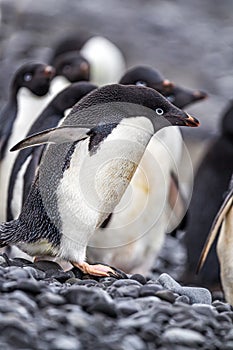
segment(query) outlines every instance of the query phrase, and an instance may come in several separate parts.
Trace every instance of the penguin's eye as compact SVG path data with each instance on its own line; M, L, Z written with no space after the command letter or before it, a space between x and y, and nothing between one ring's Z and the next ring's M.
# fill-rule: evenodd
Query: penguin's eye
M163 115L164 113L163 109L162 108L158 108L154 111L159 115Z
M147 83L143 81L138 81L134 84L137 86L147 86Z
M32 80L32 74L30 73L26 73L23 78L24 80L24 81L28 82Z
M166 97L171 103L174 102L175 98L174 95L170 95Z
M71 68L71 66L69 65L65 65L63 68L64 73L65 72L68 72Z

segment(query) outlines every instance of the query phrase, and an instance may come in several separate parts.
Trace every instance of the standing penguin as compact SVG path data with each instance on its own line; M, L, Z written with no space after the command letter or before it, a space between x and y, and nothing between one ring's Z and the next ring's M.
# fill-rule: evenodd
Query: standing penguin
M28 63L17 70L11 84L9 98L7 103L0 113L0 157L1 161L0 168L0 191L1 195L0 208L0 219L3 220L6 218L6 206L7 188L12 166L17 154L10 154L9 150L19 138L24 137L38 115L44 108L48 101L48 94L51 80L54 74L54 69L50 66L39 63Z
M109 267L100 264L90 265L85 261L86 247L91 236L109 215L122 197L153 134L160 129L169 125L198 126L198 121L171 104L156 91L148 88L115 84L103 87L92 92L73 107L72 112L65 119L59 128L46 131L28 138L13 148L18 149L48 142L56 144L49 145L40 164L36 179L28 196L19 218L13 221L0 225L0 246L15 244L31 255L48 255L56 256L69 261L84 272L99 276L107 276L111 273L115 274L114 270ZM89 127L79 128L83 125Z
M208 237L204 247L200 258L198 267L197 272L201 269L206 259L210 249L218 233L219 233L217 248L218 258L220 263L221 277L221 281L225 295L226 301L232 305L233 305L233 263L232 259L233 243L233 175L232 175L228 190L224 200L215 218L213 223Z
M147 273L153 265L154 261L162 246L166 233L172 231L179 223L185 212L185 204L178 187L179 167L183 149L183 140L178 126L161 130L151 139L128 189L119 204L97 232L91 238L87 252L88 259L95 261L104 261L129 273L139 272ZM173 104L179 103L183 107L187 104L198 100L197 96L201 99L207 97L205 93L190 90L179 87L164 78L160 72L148 66L137 66L128 70L119 82L125 85L131 84L152 88L166 96L173 97Z
M44 147L43 146L35 148L29 148L22 150L18 155L13 166L8 187L7 208L7 219L8 221L18 217L21 211L24 202L29 192L30 188L35 176L36 170L39 164ZM82 98L97 87L96 85L86 82L79 82L70 85L59 93L48 105L35 121L26 135L37 133L46 129L56 127L61 120L65 117L66 110L71 108Z
M233 102L232 100L223 115L221 123L221 134L209 149L204 157L195 177L194 184L193 193L188 213L188 221L186 233L184 241L187 251L187 260L186 269L181 281L187 283L202 285L214 290L220 288L220 283L219 266L214 248L211 250L205 265L197 277L195 271L200 253L211 227L213 221L221 204L224 193L227 189L233 170Z

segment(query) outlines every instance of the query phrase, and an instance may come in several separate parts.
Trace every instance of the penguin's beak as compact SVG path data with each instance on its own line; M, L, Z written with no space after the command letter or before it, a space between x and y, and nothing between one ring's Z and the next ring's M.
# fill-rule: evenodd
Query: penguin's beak
M162 88L169 89L174 87L174 84L170 81L167 79L166 78L163 82L162 86L164 87Z
M55 73L55 68L54 68L51 66L47 65L44 69L43 74L44 72L45 77L50 78L48 79L52 79L54 77Z
M199 101L197 100L202 100L208 98L208 94L205 92L199 90L195 90L193 93L193 98L194 96L195 100Z
M164 115L165 119L167 119L172 125L183 126L194 127L198 127L200 124L198 120L197 119L182 111L179 112L181 113L172 113L168 115L169 116Z

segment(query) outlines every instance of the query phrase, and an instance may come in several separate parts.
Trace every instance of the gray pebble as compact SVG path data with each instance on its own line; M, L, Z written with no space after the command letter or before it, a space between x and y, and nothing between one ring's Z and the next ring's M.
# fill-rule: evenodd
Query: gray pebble
M158 278L158 282L165 288L169 289L181 295L185 295L189 297L190 301L192 304L196 303L207 304L211 304L212 300L211 294L208 290L204 288L190 287L183 287L178 283L170 276L169 275L164 273Z
M65 304L66 301L64 297L60 295L54 293L48 292L44 292L46 293L41 293L37 298L37 300L40 306L43 307L50 304L59 306Z
M51 345L51 349L58 350L77 350L81 349L81 345L78 339L74 337L62 335L57 335L55 339L52 341Z
M123 338L122 345L122 350L144 350L145 348L145 344L142 339L141 339L136 335L127 335L127 336Z
M199 333L195 331L187 329L175 328L176 327L172 328L166 329L162 336L162 338L165 343L172 344L177 344L189 346L199 346L204 344L205 342L205 337Z

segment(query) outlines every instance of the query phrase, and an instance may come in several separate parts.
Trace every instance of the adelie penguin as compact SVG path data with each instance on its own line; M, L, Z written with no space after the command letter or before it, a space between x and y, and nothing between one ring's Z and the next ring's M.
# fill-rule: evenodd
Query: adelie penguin
M184 241L187 252L187 259L186 268L182 280L186 284L202 285L212 290L218 290L221 288L220 283L220 275L219 266L216 254L216 247L212 248L206 261L205 265L197 277L195 273L200 253L211 227L212 222L220 207L224 194L227 189L233 170L233 101L231 101L224 112L221 120L220 135L210 147L203 159L196 174L194 182L193 194L188 212L188 222Z
M35 176L38 165L39 165L44 146L39 147L23 149L19 153L15 161L11 174L8 188L7 205L7 219L8 221L18 217L22 209L22 205L25 201ZM66 111L74 106L78 101L97 87L96 85L86 82L79 82L70 85L59 93L48 105L38 117L29 130L27 136L40 132L46 129L56 127L61 120L65 117Z
M85 273L100 276L117 275L113 268L101 264L91 265L85 261L86 249L90 237L114 209L122 197L152 136L160 129L169 125L198 126L198 121L171 104L153 89L133 86L125 86L116 84L103 87L92 92L73 107L72 111L65 119L59 128L51 129L30 137L18 144L14 149L18 149L47 142L54 143L49 145L44 153L36 178L18 219L0 225L0 246L15 244L31 255L49 255L56 256L69 261Z
M0 133L0 156L1 162L0 167L1 171L0 182L1 199L0 204L0 219L3 220L6 218L6 214L5 210L6 206L7 186L11 172L11 168L17 154L10 154L9 150L19 138L24 137L32 124L36 118L43 109L47 103L49 98L49 89L51 80L54 74L54 69L50 66L39 63L27 63L18 69L13 78L10 88L8 101L1 111L0 114L0 122L1 126Z
M228 190L226 194L222 204L215 218L201 255L198 266L197 273L201 269L205 262L211 247L217 235L219 234L217 245L217 251L218 257L220 264L220 271L221 281L225 296L227 302L233 305L233 262L232 258L233 248L233 175L232 175Z
M54 58L52 64L55 69L56 73L52 81L51 88L51 92L53 96L54 96L69 85L71 83L82 81L89 81L90 77L90 64L79 52L75 51L70 51L72 52L67 52L60 55Z
M167 232L171 232L180 222L186 210L186 203L180 190L180 164L182 154L185 150L181 132L177 126L160 130L150 141L137 170L127 190L119 204L114 211L90 239L86 257L91 261L103 261L129 273L148 273L152 267L157 256L162 247ZM199 91L186 89L178 86L163 77L160 72L148 66L137 66L128 70L120 80L120 84L132 84L152 88L173 100L174 105L178 104L183 107L190 103L206 97L205 93Z

